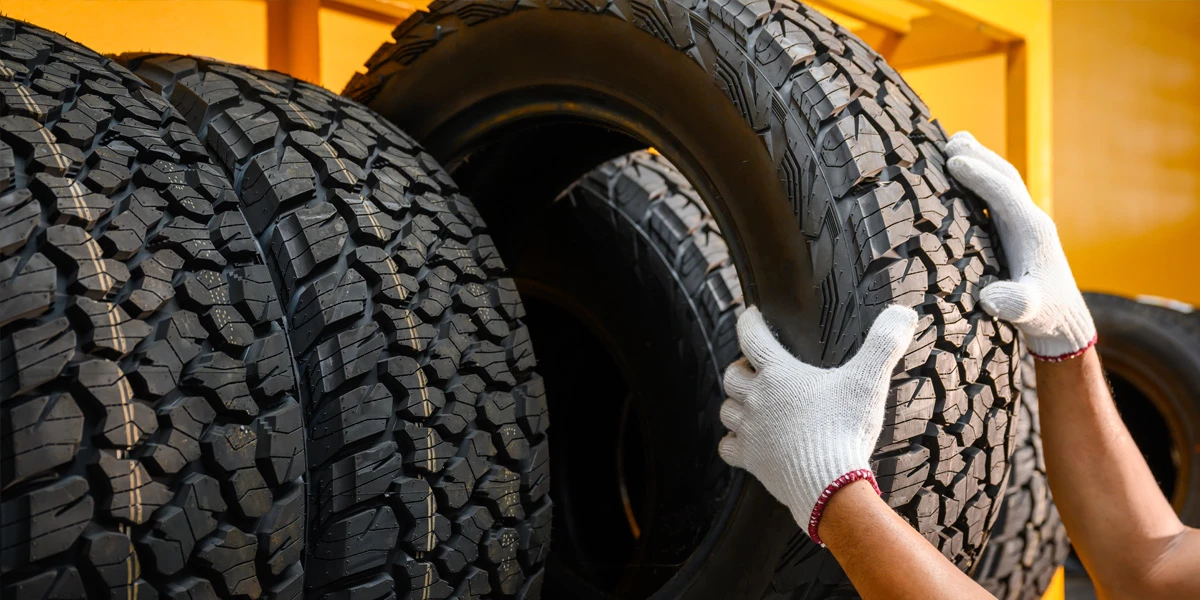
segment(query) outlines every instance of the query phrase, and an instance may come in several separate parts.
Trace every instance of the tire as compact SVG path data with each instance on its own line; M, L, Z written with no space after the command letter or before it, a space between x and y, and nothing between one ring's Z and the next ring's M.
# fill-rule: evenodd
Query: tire
M944 134L899 75L856 38L815 12L794 3L702 2L624 0L500 3L478 1L436 2L401 25L345 91L413 134L450 170L490 223L501 255L517 256L539 214L561 190L599 164L640 148L654 147L686 175L724 233L748 301L760 305L787 345L807 362L835 366L851 355L876 315L890 302L911 305L923 315L923 333L904 362L877 459L888 500L961 568L974 565L998 508L1018 401L1016 343L1012 329L987 317L976 303L978 286L1007 275L982 203L951 182L944 172ZM711 543L679 570L696 573L678 594L742 597L822 594L829 584L846 590L845 578L829 554L813 546L758 484L730 485L727 503L710 529Z
M1200 322L1194 315L1106 294L1086 293L1085 297L1098 331L1097 348L1104 364L1118 409L1163 490L1184 523L1192 527L1200 526L1200 376Z
M557 425L549 438L554 454L550 489L557 505L553 559L547 567L546 598L581 598L581 589L597 592L598 597L644 597L656 591L671 598L673 569L660 567L683 563L699 543L718 510L731 479L745 477L728 469L715 450L725 431L718 417L723 394L721 378L724 367L740 355L734 324L744 306L737 275L717 226L686 180L665 160L641 151L604 164L566 191L546 213L523 252L508 259L528 305L531 336L539 345L549 401ZM630 563L618 571L604 571L616 556ZM625 491L623 499L609 494L614 478Z
M989 592L1001 600L1038 600L1042 597L1055 573L1070 553L1070 543L1050 493L1041 441L1036 385L1033 358L1025 353L1022 362L1022 401L1016 436L1016 450L1011 458L1004 499L997 519L973 577Z
M0 499L3 503L0 551L4 598L298 598L303 590L305 444L302 413L280 307L266 267L228 182L175 110L123 67L65 38L23 22L0 18L0 340Z
M476 211L436 162L407 135L354 102L285 75L196 58L165 55L129 55L122 59L175 105L230 174L259 243L270 251L268 261L292 323L291 339L302 381L309 423L309 461L311 476L307 596L332 599L488 597L532 598L538 596L551 515L547 476L545 399L517 293Z

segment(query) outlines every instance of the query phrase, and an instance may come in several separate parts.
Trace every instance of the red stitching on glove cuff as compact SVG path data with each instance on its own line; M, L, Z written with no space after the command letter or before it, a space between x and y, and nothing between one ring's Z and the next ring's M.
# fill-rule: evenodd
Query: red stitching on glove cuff
M815 543L825 546L818 536L818 525L826 505L835 492L854 481L865 480L869 481L876 494L881 494L873 473L870 469L858 469L847 473L837 478L824 489L814 506L809 520L808 533Z
M1075 358L1080 356L1097 343L1098 339L1098 334L1093 336L1092 339L1082 348L1073 352L1057 356L1049 357L1045 357L1032 352L1029 354L1035 358L1035 359L1046 362L1061 362Z

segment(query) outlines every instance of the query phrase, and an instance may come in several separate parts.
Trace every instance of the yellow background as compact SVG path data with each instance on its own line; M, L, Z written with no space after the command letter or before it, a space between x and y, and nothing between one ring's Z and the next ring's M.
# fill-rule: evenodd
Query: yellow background
M1200 228L1200 36L1200 2L1099 0L949 0L945 3L1024 38L1028 54L1026 143L1027 179L1035 200L1051 209L1081 288L1130 295L1149 294L1200 304L1200 261L1192 243ZM142 50L200 54L260 67L286 68L286 62L272 64L268 44L268 3L262 0L5 0L0 11L65 34L103 53ZM1012 152L1006 134L1006 64L1002 53L901 70L950 133L965 128L1002 154ZM394 23L372 18L357 8L362 1L323 1L317 18L318 36L290 49L297 53L319 52L319 66L302 75L339 92L353 73L389 35ZM839 0L875 11L907 10L899 0ZM282 3L318 0L271 0L277 10ZM852 29L862 22L841 18ZM835 8L838 0L822 0Z

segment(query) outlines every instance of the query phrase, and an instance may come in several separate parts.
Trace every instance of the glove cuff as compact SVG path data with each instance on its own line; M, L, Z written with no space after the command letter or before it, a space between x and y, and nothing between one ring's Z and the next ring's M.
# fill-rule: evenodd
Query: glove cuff
M812 540L823 547L825 547L818 534L818 526L824 510L828 502L837 491L854 481L865 480L869 481L876 494L881 494L874 475L870 469L856 469L838 477L826 487L818 497L812 509L808 522L807 532Z
M1080 356L1097 343L1098 339L1098 334L1093 334L1092 338L1080 349L1056 355L1046 355L1040 354L1032 350L1031 344L1030 355L1037 360L1044 362L1061 362L1075 358Z
M1060 362L1080 356L1097 343L1097 332L1092 318L1081 296L1076 305L1067 310L1059 319L1053 336L1027 336L1029 353L1036 359L1047 362Z

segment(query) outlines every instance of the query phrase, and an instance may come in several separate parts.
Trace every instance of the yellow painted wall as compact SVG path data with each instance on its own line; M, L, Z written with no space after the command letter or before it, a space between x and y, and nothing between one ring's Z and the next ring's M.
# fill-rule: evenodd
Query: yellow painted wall
M391 34L397 23L381 21L323 7L319 12L321 58L321 84L325 87L339 92L343 89L355 72L361 69L368 58L385 42L391 41Z
M1054 174L1052 142L1058 134L1052 125L1052 39L1057 33L1051 26L1051 0L942 0L948 4L983 21L1018 35L1025 40L1025 52L1028 71L1026 97L1027 115L1024 135L1026 142L1022 153L1027 157L1025 177L1033 198L1041 207L1051 210L1053 206L1053 178ZM958 102L977 102L976 95L959 89ZM954 92L934 92L930 93L935 99L944 98ZM948 105L944 109L952 116L958 110ZM944 80L943 86L956 86L953 80ZM1006 152L1012 157L1015 149L1006 147ZM955 129L944 123L948 132L952 133ZM940 109L935 109L934 116L940 116ZM918 86L918 93L925 92Z
M267 37L266 4L261 0L173 0L169 1L127 0L3 0L0 4L0 13L58 32L101 53L119 53L129 51L156 51L203 55L262 68L267 66Z
M1055 219L1080 287L1126 295L1151 294L1200 304L1200 254L1195 243L1200 236L1200 36L1200 1L1056 1L1053 6L1054 31Z
M914 90L929 107L933 115L950 135L961 130L969 130L979 141L1003 156L1006 155L1005 78L1005 60L1002 54L988 56L930 66L902 70L901 74Z

